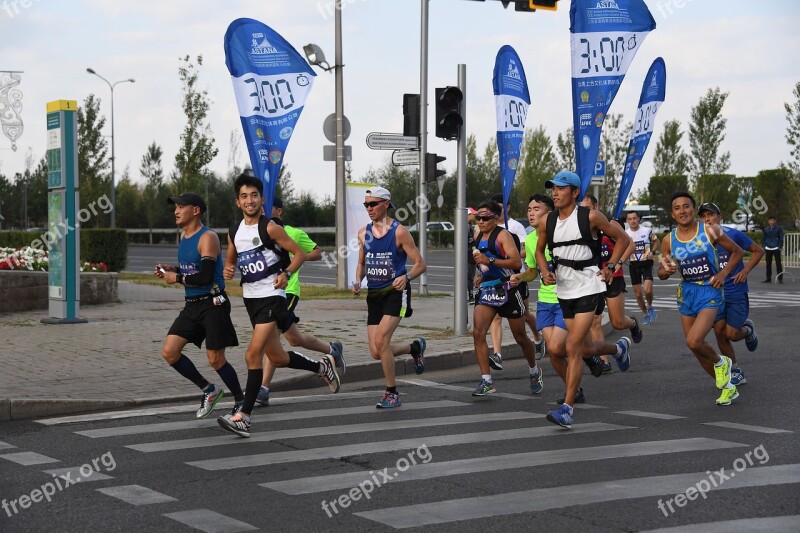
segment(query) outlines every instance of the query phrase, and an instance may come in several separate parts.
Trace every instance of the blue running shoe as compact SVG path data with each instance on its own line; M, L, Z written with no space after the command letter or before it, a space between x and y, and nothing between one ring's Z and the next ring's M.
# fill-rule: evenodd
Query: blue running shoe
M738 386L747 383L747 381L741 369L734 366L731 370L731 378L730 383L735 386Z
M335 363L337 367L338 373L341 376L345 375L346 371L346 363L343 354L343 344L339 341L335 341L329 343L331 350L331 355L333 356Z
M530 389L533 394L540 394L543 390L543 379L541 370L538 367L535 374L529 374L530 384Z
M657 316L657 314L654 308L651 306L652 307L648 307L648 313L650 317L650 321L651 323L656 320Z
M376 408L383 409L393 408L401 406L402 404L399 397L399 393L393 393L386 390L381 400L376 404Z
M269 388L262 386L261 385L255 402L263 406L269 406Z
M496 390L492 382L489 382L482 378L474 392L473 391L472 396L479 397L496 392Z
M643 325L648 326L646 325L650 325L651 321L651 317L649 311L644 315L643 320Z
M418 337L415 341L419 346L419 354L416 356L411 355L415 366L415 371L418 375L423 373L425 369L424 353L426 349L426 340L422 337Z
M638 344L642 341L643 335L642 331L639 325L638 321L635 317L631 317L635 324L633 328L630 329L631 334L633 342Z
M549 412L546 417L547 420L564 428L571 429L573 421L573 416L570 412L569 406L562 404L559 409Z
M749 319L747 319L744 324L746 326L749 328L750 332L745 338L745 343L748 350L752 352L755 351L758 345L758 340L755 329L753 321Z
M621 372L624 372L628 370L630 366L630 351L631 339L625 337L621 337L615 344L620 348L621 354L614 356L618 366Z

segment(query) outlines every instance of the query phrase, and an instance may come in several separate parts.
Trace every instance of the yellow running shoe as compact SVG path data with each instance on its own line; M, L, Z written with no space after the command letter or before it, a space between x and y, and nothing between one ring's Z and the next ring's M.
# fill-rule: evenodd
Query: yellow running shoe
M716 386L717 389L722 389L730 382L731 378L731 359L726 356L722 355L720 356L723 361L723 365L714 367Z
M731 404L731 402L739 397L736 386L732 385L728 388L723 388L720 396L716 400L716 404L722 406L726 406Z

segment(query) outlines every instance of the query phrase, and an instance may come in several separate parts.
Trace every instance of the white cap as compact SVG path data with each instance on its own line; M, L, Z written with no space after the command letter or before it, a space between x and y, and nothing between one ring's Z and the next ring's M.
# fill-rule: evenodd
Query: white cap
M370 197L378 198L386 200L389 200L389 208L395 208L391 201L391 194L386 188L375 186L371 187L365 191L365 196Z

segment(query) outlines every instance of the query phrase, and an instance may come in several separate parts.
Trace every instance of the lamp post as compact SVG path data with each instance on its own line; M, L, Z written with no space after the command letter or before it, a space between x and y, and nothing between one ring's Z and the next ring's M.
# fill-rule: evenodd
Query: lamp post
M116 213L115 190L115 153L114 130L114 87L118 84L128 82L134 83L136 81L132 78L117 81L113 83L97 73L91 68L87 68L86 71L98 77L107 83L111 92L111 170L112 174L111 179L111 200L112 208L110 222L110 226L112 229L116 227Z

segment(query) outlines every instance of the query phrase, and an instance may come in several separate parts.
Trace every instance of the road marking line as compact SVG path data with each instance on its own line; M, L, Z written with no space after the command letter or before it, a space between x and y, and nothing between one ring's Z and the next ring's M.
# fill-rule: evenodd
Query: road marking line
M27 466L50 463L59 462L59 460L33 452L27 451L19 452L0 455L0 458L14 462L23 466Z
M683 419L687 417L666 414L634 410L627 411L618 411L614 414L620 414L634 416L639 417L661 419L666 420Z
M373 442L300 450L241 456L229 456L224 458L189 462L185 464L208 470L221 470L326 459L336 459L358 455L402 450L417 449L423 443L429 448L444 446L492 442L516 439L572 435L586 433L636 429L635 427L601 423L589 423L576 426L571 430L563 430L552 425L519 429L510 429L450 435L424 436L406 439ZM484 421L491 415L484 414Z
M792 433L792 431L786 430L753 425L748 425L730 422L721 422L702 423L704 425L715 426L719 427L749 431L768 434L785 433Z
M787 515L774 517L741 519L717 522L694 524L689 524L671 528L664 528L649 530L642 533L727 533L731 531L767 531L771 533L795 533L800 530L800 515Z
M444 390L449 390L461 392L472 392L475 390L469 387L446 384L420 379L399 379L398 381L413 385L424 387L436 388ZM522 395L510 393L497 392L489 395L499 397L517 400L538 400L542 398L531 395Z
M73 467L62 468L58 469L46 470L42 472L55 476L67 476L71 479L77 482L91 482L109 479L113 479L113 477L91 469L91 474L88 476L83 476L80 472L81 466L75 466Z
M497 471L537 466L598 460L625 458L694 451L712 450L749 446L744 444L704 438L690 438L673 440L653 441L569 449L562 449L495 456L490 456L414 465L402 473L393 468L389 468L388 473L392 481L403 481L426 480L447 476ZM369 478L369 470L362 471L293 479L258 484L282 493L293 495L305 494L350 488Z
M680 494L708 476L704 471L680 474L613 480L602 482L546 488L468 498L434 502L353 513L355 515L399 529L521 513L539 512L554 509L647 497ZM800 483L800 463L778 466L747 468L747 474L730 479L712 490L718 490Z
M130 485L111 487L96 489L97 491L135 506L156 504L175 501L179 501L176 498L163 494L143 486L134 484Z
M164 514L164 516L190 527L209 533L233 533L237 532L258 530L259 529L251 525L207 509L194 509L185 511Z
M16 448L17 447L13 445L2 441L0 441L0 450Z
M238 438L226 433L218 437L207 437L179 440L162 441L130 445L125 447L147 453L218 446L222 445L245 444L256 442L264 442L285 439L302 438L393 430L415 428L446 426L462 424L483 423L491 421L506 421L540 419L545 415L529 412L506 412L508 413L478 414L459 416L396 420L383 422L301 428L278 431L272 430L251 434L250 438Z

